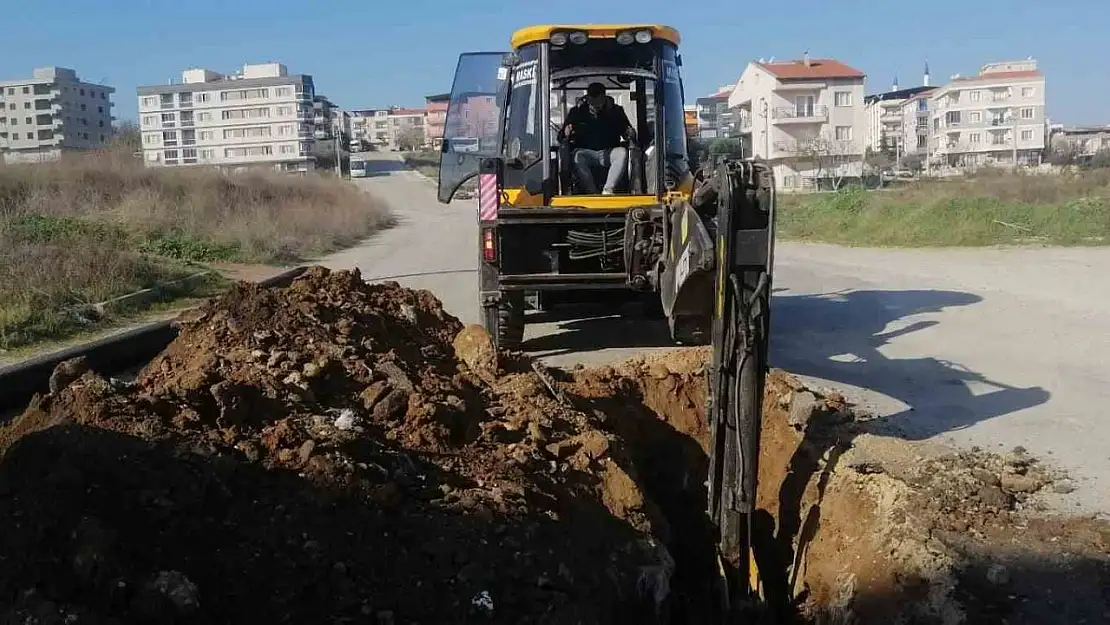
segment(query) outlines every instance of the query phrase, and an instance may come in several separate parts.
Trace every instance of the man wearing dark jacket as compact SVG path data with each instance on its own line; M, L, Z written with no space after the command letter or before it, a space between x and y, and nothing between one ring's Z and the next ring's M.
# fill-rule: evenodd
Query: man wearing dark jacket
M591 167L608 167L608 174L601 193L611 195L627 169L628 156L627 149L619 145L623 137L635 142L635 132L623 108L616 105L613 99L605 94L605 86L599 82L593 82L588 86L585 100L569 111L559 137L569 137L572 148L572 159L581 184L591 194L598 193L597 184L592 175Z

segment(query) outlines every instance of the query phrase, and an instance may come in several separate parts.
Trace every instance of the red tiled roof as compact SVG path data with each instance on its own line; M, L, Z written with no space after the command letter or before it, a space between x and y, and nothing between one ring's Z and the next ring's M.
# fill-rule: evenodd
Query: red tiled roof
M786 61L770 63L762 63L756 62L756 64L781 80L800 79L845 78L860 78L865 77L864 73L841 62L834 59L811 59L808 67L802 60Z
M423 114L427 111L424 109L397 108L390 111L390 115L414 115Z
M996 80L1027 78L1039 78L1043 76L1042 72L1035 70L1022 70L1020 71L996 72L992 72L971 76L956 78L953 82L966 82Z

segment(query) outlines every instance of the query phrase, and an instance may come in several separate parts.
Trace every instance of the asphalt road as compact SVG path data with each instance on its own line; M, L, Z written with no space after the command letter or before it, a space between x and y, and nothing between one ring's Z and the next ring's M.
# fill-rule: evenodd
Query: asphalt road
M1110 419L1105 416L1110 399L1110 282L1103 277L1110 266L1110 249L909 250L863 250L780 242L777 247L771 362L821 386L839 389L877 415L880 432L916 440L931 439L1003 452L1019 446L1074 475L1079 488L1072 494L1054 496L1054 504L1075 512L1110 511ZM407 286L432 290L452 313L466 322L477 322L475 201L436 202L434 183L405 168L395 156L384 154L371 157L371 176L357 183L389 203L402 222L365 245L330 257L323 263L334 268L359 267L367 280L394 279ZM611 317L586 319L538 319L527 327L525 347L554 365L595 364L622 359L644 350L669 347L662 324Z

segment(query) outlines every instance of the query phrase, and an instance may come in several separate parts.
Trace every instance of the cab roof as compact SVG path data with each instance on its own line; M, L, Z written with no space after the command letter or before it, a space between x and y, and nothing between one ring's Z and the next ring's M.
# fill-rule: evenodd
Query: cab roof
M511 45L515 49L525 45L548 40L553 32L560 31L584 31L592 38L614 38L618 32L629 30L638 30L647 29L651 30L654 38L663 39L677 46L680 42L680 34L674 27L658 24L556 24L552 25L538 25L530 26L519 29L512 34Z

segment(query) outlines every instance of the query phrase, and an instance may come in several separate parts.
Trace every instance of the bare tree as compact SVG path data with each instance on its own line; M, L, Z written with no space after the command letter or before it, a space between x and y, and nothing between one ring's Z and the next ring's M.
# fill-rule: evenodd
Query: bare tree
M815 172L816 185L820 188L820 181L827 178L830 182L832 190L839 189L845 178L851 175L852 163L861 162L861 158L854 154L851 141L830 139L826 136L817 135L796 141L794 152L794 156L797 162L810 164Z
M139 125L133 121L129 120L122 120L113 130L110 146L129 151L138 151L142 149L141 134Z
M414 151L424 146L425 138L423 128L414 126L409 126L400 131L396 139L396 143L398 148L404 151Z

